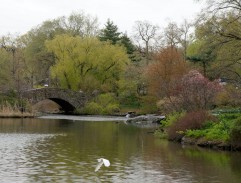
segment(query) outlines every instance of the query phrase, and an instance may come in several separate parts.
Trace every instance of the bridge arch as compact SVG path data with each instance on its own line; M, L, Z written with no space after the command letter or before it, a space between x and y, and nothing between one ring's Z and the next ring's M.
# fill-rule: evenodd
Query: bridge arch
M46 99L52 100L53 101L59 105L61 106L62 110L66 112L67 113L74 111L74 109L84 107L85 103L86 103L87 99L86 95L82 92L78 92L66 89L52 88L43 88L39 89L33 89L22 92L21 98L26 98L30 103L35 104Z

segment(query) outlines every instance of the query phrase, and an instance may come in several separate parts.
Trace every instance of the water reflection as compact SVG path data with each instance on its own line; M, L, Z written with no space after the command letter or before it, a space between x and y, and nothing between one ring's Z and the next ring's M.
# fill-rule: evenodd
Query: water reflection
M177 144L155 139L152 134L147 133L149 130L126 125L120 122L100 122L45 119L0 119L0 172L1 182L163 182L167 183L178 182L240 182L241 178L241 157L240 153L219 152L191 147L183 147ZM94 172L99 157L104 157L110 160L112 166L108 167L102 167L98 172Z

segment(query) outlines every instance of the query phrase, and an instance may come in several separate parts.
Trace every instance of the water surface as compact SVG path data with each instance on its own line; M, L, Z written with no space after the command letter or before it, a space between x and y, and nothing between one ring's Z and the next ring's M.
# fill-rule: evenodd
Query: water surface
M144 182L183 183L187 182L194 183L205 182L224 183L237 183L241 182L241 154L237 153L223 152L191 147L184 147L178 144L172 143L155 138L152 133L153 129L144 129L124 124L123 121L108 120L86 121L88 118L83 121L70 116L69 119L61 119L61 116L56 119L15 119L0 119L0 174L1 182L109 182L140 183ZM109 159L111 163L110 167L102 167L98 172L94 172L97 161L100 156Z

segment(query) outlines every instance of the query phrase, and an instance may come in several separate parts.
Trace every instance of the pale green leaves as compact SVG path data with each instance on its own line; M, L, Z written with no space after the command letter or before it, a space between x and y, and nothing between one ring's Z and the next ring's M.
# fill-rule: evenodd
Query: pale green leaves
M56 57L56 64L52 68L52 76L59 79L59 81L62 87L77 90L82 89L80 90L90 91L96 89L103 89L108 91L112 91L114 86L120 78L126 67L129 62L128 56L126 55L125 50L121 47L116 45L112 45L106 42L101 42L95 38L87 38L75 37L67 35L60 35L55 37L52 41L47 41L46 44L48 50L54 53Z

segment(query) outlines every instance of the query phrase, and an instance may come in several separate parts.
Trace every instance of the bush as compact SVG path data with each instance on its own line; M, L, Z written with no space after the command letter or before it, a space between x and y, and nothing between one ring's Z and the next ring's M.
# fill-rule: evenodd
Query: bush
M173 113L169 115L165 119L161 121L161 124L159 128L155 133L155 135L159 137L160 138L165 139L169 138L168 137L166 129L175 122L182 116L186 113L180 113L176 112L174 113Z
M212 120L214 120L214 117L210 115L207 111L198 111L194 112L191 112L186 114L180 118L170 126L167 132L168 134L168 139L171 140L177 141L181 141L182 137L184 136L186 131L189 130L201 129L206 122Z
M119 97L121 105L121 106L125 107L129 108L127 107L134 108L139 108L140 106L140 100L137 96L133 95L128 95L130 96L123 96Z
M241 91L240 89L235 87L236 86L228 85L227 85L223 91L217 95L216 100L216 105L219 107L240 107L241 103Z
M241 115L240 117L236 119L231 129L230 138L231 144L234 146L239 146L240 148L241 144Z
M141 103L141 112L144 113L157 113L158 111L157 105L156 103L157 99L156 97L150 96L146 95L148 96L143 96L141 100L142 100Z
M163 120L162 121L161 126L162 128L166 128L170 126L174 123L179 119L185 115L185 114L184 112L180 113L179 112L175 112L169 115Z
M206 122L202 128L203 129L193 130L187 130L185 134L186 135L190 137L198 138L202 137L207 140L211 140L214 141L218 140L219 141L228 142L230 139L230 132L233 126L234 122L240 115L240 113L225 113L223 114L217 115L218 121L219 122L215 122L215 123L211 121L207 123Z
M175 96L173 96L168 98L166 97L162 99L157 102L157 106L159 110L165 113L173 113L174 111L177 112L181 112L183 110L182 103L182 102L179 97Z
M92 101L87 104L83 110L83 113L88 114L111 114L115 113L119 111L119 105L117 101L113 95L109 93L105 93L107 94L101 94L98 96Z
M84 109L84 113L91 114L102 114L102 107L98 104L94 102L91 102L87 104Z

